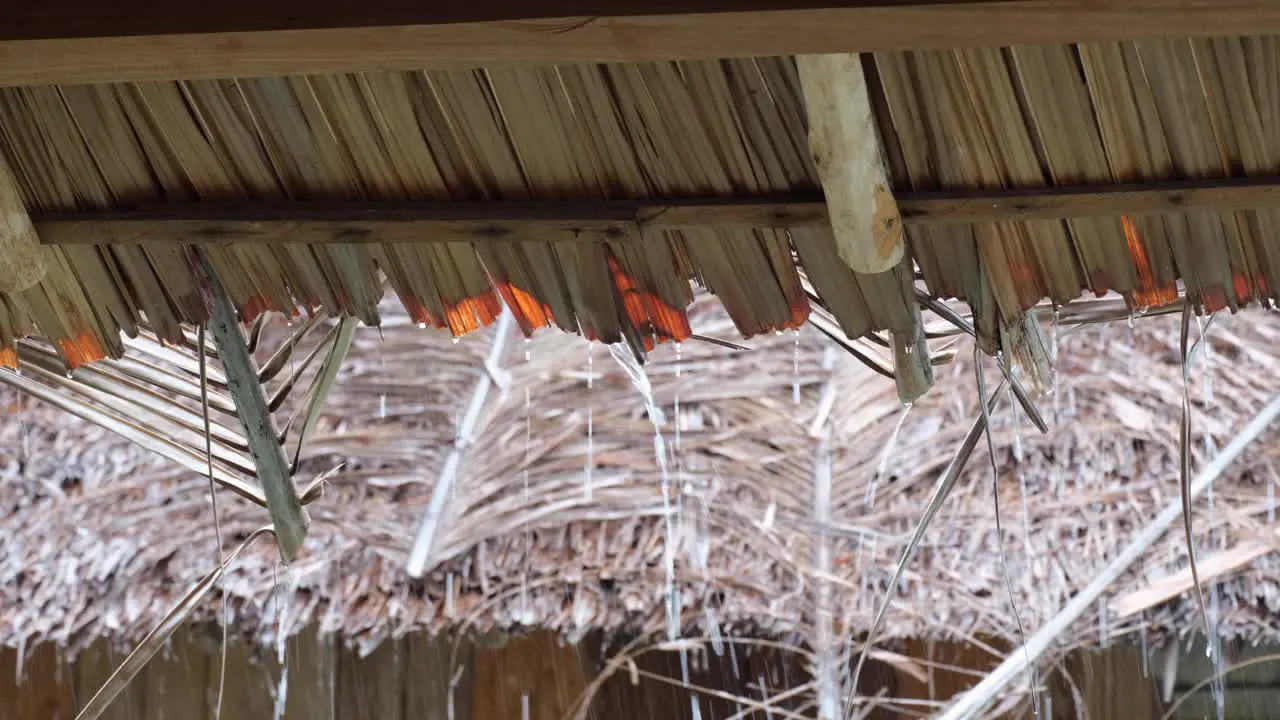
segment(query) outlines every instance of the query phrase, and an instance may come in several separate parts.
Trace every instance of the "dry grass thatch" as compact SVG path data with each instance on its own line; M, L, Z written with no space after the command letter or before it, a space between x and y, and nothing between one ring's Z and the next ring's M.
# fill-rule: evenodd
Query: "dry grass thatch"
M970 363L959 363L940 388L904 412L891 386L813 334L763 336L745 353L697 342L656 354L648 372L658 403L673 420L665 432L672 458L666 502L649 421L631 383L603 350L545 334L512 348L496 371L505 391L485 409L438 535L433 569L422 584L409 583L402 570L412 536L488 348L484 333L455 343L441 334L420 332L389 308L386 328L359 332L303 465L308 473L345 463L310 509L314 526L301 559L285 571L267 549L250 550L224 579L240 631L266 639L314 622L368 648L408 629L543 625L574 635L602 627L662 634L666 621L665 550L670 537L685 635L767 631L814 644L826 585L837 638L863 633L932 484L976 412ZM1177 408L1181 375L1173 320L1146 319L1135 327L1088 328L1061 334L1057 394L1042 407L1056 429L1041 437L1006 400L992 417L1008 568L998 560L990 466L982 445L913 563L886 627L887 637L969 637L997 647L1017 644L1004 581L1007 574L1024 625L1035 627L1106 562L1134 528L1177 495ZM150 627L214 561L207 482L82 423L7 394L14 420L3 425L2 535L11 551L0 571L6 644L49 639L79 647L96 636L129 637ZM1194 373L1195 460L1200 463L1276 389L1270 347L1280 330L1266 314L1217 319ZM1211 502L1196 509L1202 567L1220 551L1266 540L1274 504L1271 445L1261 445L1222 480ZM1226 635L1252 640L1276 638L1274 562L1265 557L1222 582L1212 603ZM1062 638L1060 650L1139 633L1155 640L1195 628L1190 604L1178 600L1123 619L1103 611ZM1116 597L1184 567L1187 548L1172 532L1115 590ZM261 509L224 499L222 523L230 546L262 523ZM832 464L830 522L815 516L815 466L826 451ZM695 330L719 337L733 327L719 309L695 311ZM830 571L815 565L822 542L829 543ZM830 428L829 444L816 439L814 428Z

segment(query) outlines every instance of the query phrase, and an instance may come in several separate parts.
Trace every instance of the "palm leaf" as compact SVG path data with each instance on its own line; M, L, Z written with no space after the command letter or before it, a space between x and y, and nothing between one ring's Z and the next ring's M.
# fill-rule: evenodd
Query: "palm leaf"
M103 714L114 700L162 648L195 608L215 586L231 563L238 558L239 554L262 535L273 532L271 527L264 527L255 531L232 553L220 564L193 587L123 661L76 716L76 720L95 720Z

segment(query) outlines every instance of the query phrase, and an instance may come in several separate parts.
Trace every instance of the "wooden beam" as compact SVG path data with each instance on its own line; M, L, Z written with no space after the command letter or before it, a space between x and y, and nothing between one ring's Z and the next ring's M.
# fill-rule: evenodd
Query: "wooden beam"
M828 224L827 206L818 192L791 195L732 198L685 198L633 201L228 204L210 203L161 205L120 211L34 214L30 218L43 245L158 243L180 243L226 245L241 243L337 243L508 242L578 239L587 243L670 230L816 227ZM1230 211L1280 207L1280 177L1038 189L897 193L896 200L904 225L946 224L1174 213L1195 209Z
M778 197L707 199L653 202L338 203L334 204L250 205L201 204L161 206L128 211L40 215L34 221L43 243L55 245L88 244L175 243L226 245L241 243L391 243L579 240L593 242L681 228L784 228L827 224L826 206L818 194Z
M26 209L13 176L4 160L0 156L0 294L11 294L23 291L41 281L45 273L40 242Z
M808 0L795 7L783 0L664 0L647 10L639 0L615 0L604 8L588 0L544 0L525 6L512 0L475 0L469 3L412 3L407 0L373 0L337 10L337 0L325 0L320 11L295 12L281 0L236 0L229 10L219 3L216 13L184 8L173 20L141 0L93 5L89 0L69 0L61 3L6 3L0 18L0 53L0 85L165 80L389 70L411 70L521 64L560 64L835 53L1155 38L1256 35L1280 32L1280 0Z
M860 57L852 54L800 55L796 60L809 122L809 145L827 199L829 216L839 257L855 272L880 274L901 262L905 249L905 237L898 209L891 191Z
M1085 186L1039 189L974 191L947 191L932 193L904 193L897 196L903 219L907 224L934 224L1055 219L1174 213L1195 209L1230 211L1280 207L1280 177L1234 178L1146 184Z

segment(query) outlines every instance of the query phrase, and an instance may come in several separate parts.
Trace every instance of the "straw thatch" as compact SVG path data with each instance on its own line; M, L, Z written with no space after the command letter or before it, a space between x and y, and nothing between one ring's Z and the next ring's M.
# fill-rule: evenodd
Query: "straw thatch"
M505 354L500 369L480 367L490 339L483 333L455 343L388 310L385 329L360 331L309 451L304 473L344 465L310 509L314 525L301 559L286 570L266 548L248 552L223 582L240 631L264 640L313 622L367 648L413 628L547 626L574 636L599 627L661 633L666 624L665 542L671 536L685 635L769 631L814 644L822 586L829 583L836 638L865 632L898 555L936 479L976 412L972 364L956 362L939 389L904 412L890 384L810 332L763 336L745 353L694 341L655 356L647 371L659 404L673 420L664 431L670 455L668 500L640 396L606 351L545 333ZM1173 320L1148 318L1129 330L1122 325L1061 333L1056 397L1041 404L1056 429L1041 437L1008 399L993 415L1006 564L1000 563L990 465L982 446L914 561L887 623L887 637L967 637L1007 646L1017 641L1005 583L1010 582L1022 624L1035 628L1106 562L1131 532L1177 495L1177 410L1181 375ZM50 639L78 648L97 636L129 638L152 626L216 558L207 482L83 423L5 394L14 421L3 424L0 534L10 551L0 569L0 625L6 645ZM1269 315L1217 318L1192 373L1196 463L1203 461L1276 389L1274 361L1266 351L1280 331ZM1269 537L1272 443L1240 461L1196 514L1202 564L1218 550ZM504 389L486 406L438 534L432 572L413 584L402 572L408 547L470 391L483 372L494 372ZM1224 583L1213 606L1228 637L1276 639L1274 562L1263 558ZM1145 628L1152 640L1195 629L1191 605L1176 601L1121 621L1103 613L1062 638L1062 650ZM1187 548L1172 532L1116 590L1117 596L1183 567ZM222 492L222 526L229 546L263 522L261 510ZM829 524L815 516L815 481L823 427L830 430L831 499ZM720 310L696 311L695 330L720 337L733 326ZM831 545L829 572L814 564L824 536Z
M44 250L44 281L0 300L0 347L31 331L51 339L69 365L123 351L118 332L131 333L143 316L163 340L176 341L178 323L205 320L201 281L181 243L198 240L246 319L268 308L321 307L375 324L384 274L414 319L463 333L493 320L504 297L526 331L547 324L643 349L662 339L686 337L691 279L716 292L744 336L797 327L810 312L797 264L849 336L892 330L906 398L918 395L928 384L919 316L909 283L917 266L931 294L968 300L985 350L992 352L1020 328L1021 313L1047 297L1060 304L1088 292L1118 291L1136 308L1168 302L1180 280L1195 307L1209 311L1272 299L1280 286L1271 210L1180 209L1172 196L1166 214L1115 215L1084 210L1072 219L909 222L909 252L897 270L858 276L841 261L829 229L813 225L666 231L614 228L603 235L477 225L469 242L406 237L370 242L357 228L333 225L337 237L315 238L302 210L347 201L571 201L614 199L812 197L820 187L806 143L805 105L792 58L687 62L12 88L0 90L0 155L13 170L22 200L36 219L149 206L157 218L193 202L230 213L274 203L277 215L299 221L284 234L223 246L218 223L193 223L173 237L113 236L103 224L64 225L62 245ZM1270 90L1280 46L1270 37L884 53L867 62L871 98L896 192L1020 188L1270 175L1280 163L1280 108Z

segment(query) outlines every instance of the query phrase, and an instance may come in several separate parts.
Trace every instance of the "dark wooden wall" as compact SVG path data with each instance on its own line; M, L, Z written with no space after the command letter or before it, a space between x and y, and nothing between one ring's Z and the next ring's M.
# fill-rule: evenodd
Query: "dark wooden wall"
M452 694L453 720L521 720L523 699L528 696L529 720L563 719L612 653L597 636L568 647L548 632L459 644L453 665L454 640L416 635L383 643L369 657L309 630L289 640L286 717L313 720L449 720L450 680L461 666ZM20 669L16 650L0 648L0 720L70 720L124 656L100 641L68 665L49 644L27 650ZM212 718L217 684L219 637L212 628L185 628L117 700L105 717L109 720L159 720ZM1077 653L1064 664L1075 682L1090 719L1159 717L1163 710L1159 690L1166 654L1154 648L1144 673L1141 653L1134 647L1117 646L1105 652ZM922 701L902 709L917 713L878 711L874 720L927 716L930 705L966 689L996 661L980 648L955 644L914 642L901 649L908 656L928 659L960 670L935 669L931 682L881 664L864 670L863 691ZM678 654L653 652L638 657L638 683L625 671L605 682L591 709L591 719L684 720L693 718L688 691L645 677L645 672L677 680L682 675ZM710 690L759 699L761 680L772 696L808 681L807 670L795 656L771 650L751 652L739 648L735 663L711 653L691 664L691 682ZM274 690L280 671L273 651L233 642L229 648L222 718L273 718ZM1228 678L1227 719L1268 718L1280 702L1280 664L1259 665ZM1182 648L1175 674L1175 694L1188 690L1209 671L1201 648ZM1076 718L1073 693L1060 675L1050 677L1052 718ZM702 719L729 717L743 708L730 699L705 694L698 699ZM1212 708L1212 697L1203 690L1180 709L1176 718L1200 717ZM1278 652L1275 647L1234 652L1238 659ZM814 713L798 701L787 708L808 718ZM760 712L744 716L766 720Z

